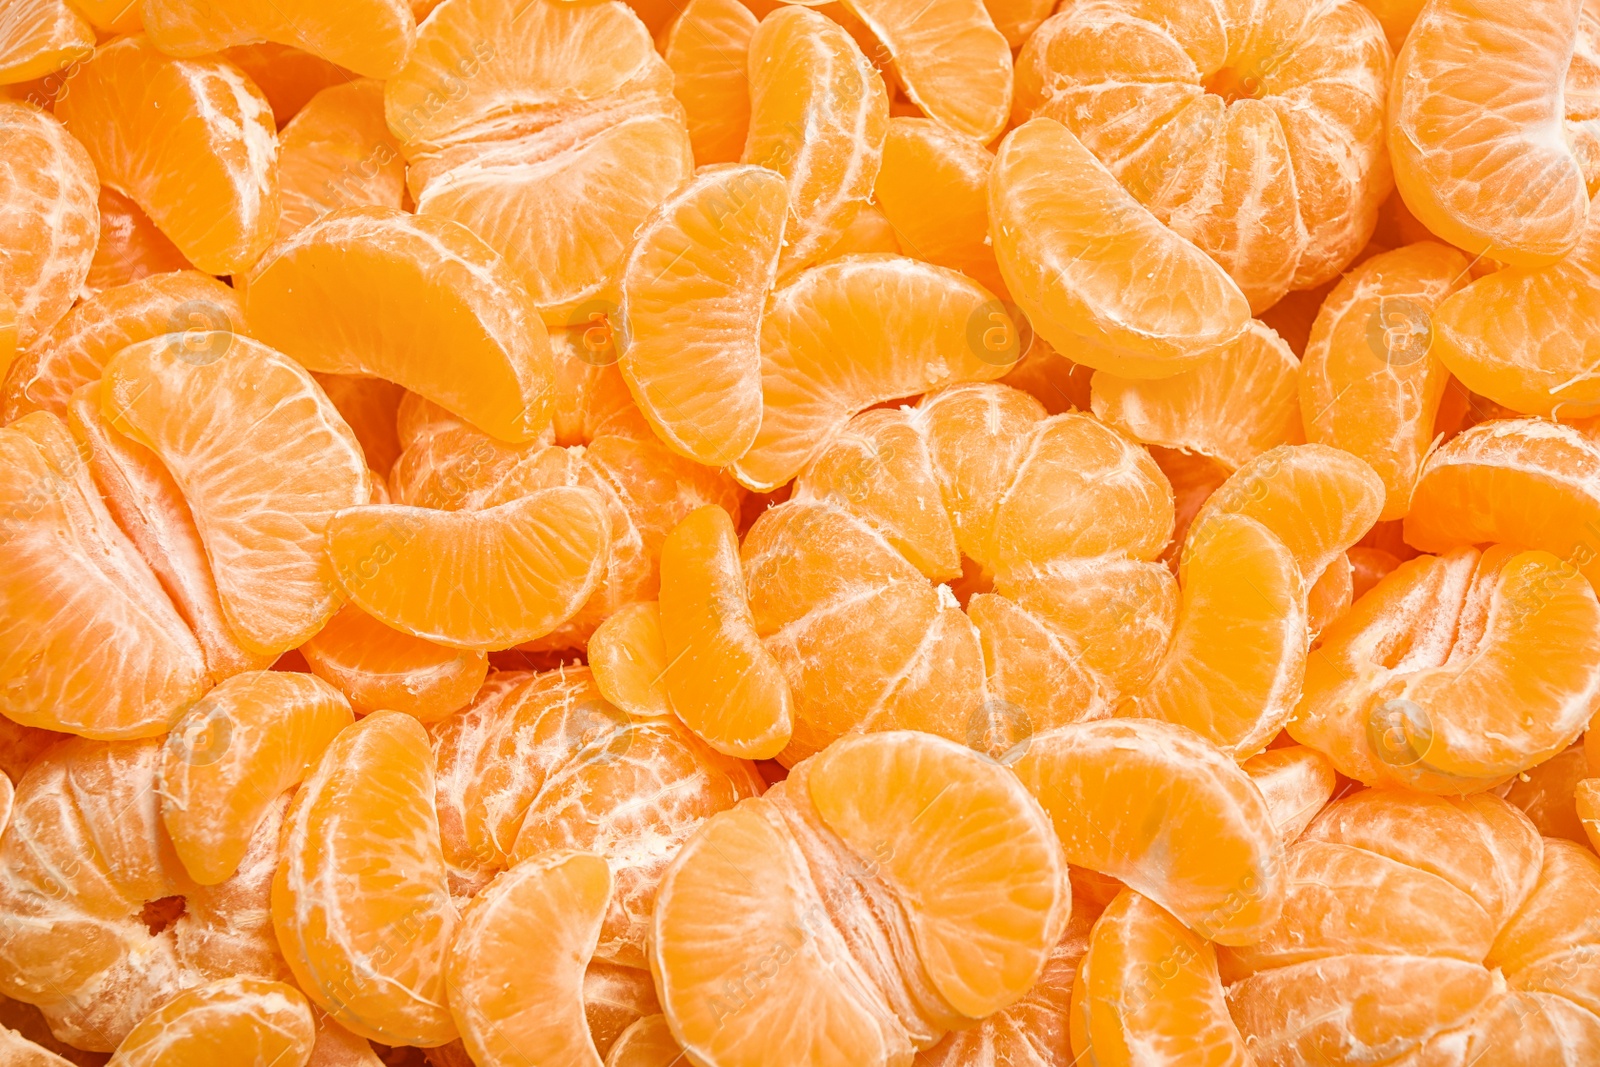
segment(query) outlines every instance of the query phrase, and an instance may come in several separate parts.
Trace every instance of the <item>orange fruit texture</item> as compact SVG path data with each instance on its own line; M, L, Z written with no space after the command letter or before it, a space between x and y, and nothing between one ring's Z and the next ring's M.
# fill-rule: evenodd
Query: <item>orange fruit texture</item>
M204 56L232 46L267 41L293 46L362 75L377 78L393 77L404 65L415 36L416 21L406 0L354 0L336 5L315 3L254 0L141 0L144 27L154 45L167 54L182 57Z
M1594 974L1585 962L1597 937L1593 911L1600 892L1600 863L1588 848L1541 836L1520 810L1489 794L1447 799L1388 789L1359 790L1328 806L1288 851L1289 886L1281 918L1259 943L1217 951L1232 1018L1249 1040L1254 1063L1286 1065L1298 1063L1469 1062L1473 1056L1502 1064L1564 1066L1589 1062L1600 1050L1600 1028L1592 1014Z
M1374 232L1378 207L1392 187L1383 120L1393 58L1378 19L1354 0L1297 0L1269 5L1237 4L1186 6L1177 11L1153 0L1075 0L1053 15L1029 38L1018 59L1017 117L1046 117L1064 123L1139 204L1222 267L1259 313L1292 289L1308 289L1336 276Z
M56 114L87 151L101 182L129 196L192 264L209 273L232 274L250 266L271 241L278 224L277 138L268 100L240 69L219 58L174 59L162 54L142 35L109 43L81 65L70 89L57 103Z
M85 285L93 291L122 285L151 275L188 269L192 266L148 216L133 200L109 186L102 186L99 197L100 233Z
M9 6L0 21L0 85L26 82L54 72L93 53L96 40L94 28L75 7L62 0L22 0Z
M118 1067L198 1067L219 1062L222 1057L253 1057L256 1062L306 1065L315 1044L315 1023L305 997L290 984L235 977L185 991L149 1015L123 1040L110 1062Z
M663 877L653 919L649 960L672 1034L691 1057L714 1064L806 1063L819 1065L900 1063L950 1029L1014 1004L1035 983L1066 924L1070 898L1062 856L1044 814L1008 769L950 741L917 733L883 733L845 739L800 765L762 797L712 817L678 854ZM771 977L751 982L752 966Z
M674 74L673 93L682 104L695 162L699 165L738 162L743 149L751 116L747 62L750 42L759 20L740 0L688 0L667 30L659 50Z

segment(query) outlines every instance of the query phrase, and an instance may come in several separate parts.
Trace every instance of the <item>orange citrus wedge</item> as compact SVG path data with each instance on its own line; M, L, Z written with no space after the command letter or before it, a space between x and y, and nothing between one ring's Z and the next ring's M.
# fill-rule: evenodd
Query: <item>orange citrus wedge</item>
M759 21L740 0L687 0L668 30L660 51L674 74L673 93L683 106L695 161L700 165L737 162L743 150L750 119L750 102L747 63L750 42Z
M609 701L635 716L656 717L672 714L664 678L669 661L661 627L659 605L655 602L635 602L619 609L602 622L589 639L586 652L596 685Z
M694 511L669 533L662 548L659 617L666 666L662 680L672 710L703 740L726 755L752 759L773 758L788 744L794 726L789 687L776 660L761 642L752 618L740 563L737 533L725 510L709 505Z
M166 54L183 57L203 56L233 46L269 41L292 46L365 76L379 79L393 77L403 66L415 36L416 21L406 0L346 0L337 4L318 3L314 0L142 0L141 8L145 28L152 42Z
M109 186L102 186L99 199L100 236L85 284L89 289L100 290L126 284L151 275L189 269L193 267L172 242L134 201Z
M96 40L94 28L75 7L64 0L14 0L0 16L0 85L20 83L46 76L88 58L94 51Z
M506 441L521 442L535 437L549 425L552 366L547 336L520 282L503 260L465 227L446 219L371 207L340 210L314 221L278 248L248 284L245 307L255 334L318 373L369 375L396 382Z
M361 712L382 709L406 712L424 722L433 721L469 704L485 680L489 664L484 653L446 648L390 628L349 603L300 649L313 673L338 688Z
M341 208L367 205L400 209L405 191L405 165L398 143L386 126L382 83L368 78L329 86L308 100L280 132L279 166L281 211L276 240L285 240L322 215Z
M1241 765L1263 794L1285 846L1291 844L1305 829L1332 797L1338 786L1337 772L1333 764L1321 751L1302 745L1288 745L1269 749L1243 761Z
M206 1067L223 1062L276 1064L285 1067L308 1064L315 1043L316 1025L305 996L290 984L250 978L230 978L187 990L152 1012L123 1039L111 1061L117 1067Z

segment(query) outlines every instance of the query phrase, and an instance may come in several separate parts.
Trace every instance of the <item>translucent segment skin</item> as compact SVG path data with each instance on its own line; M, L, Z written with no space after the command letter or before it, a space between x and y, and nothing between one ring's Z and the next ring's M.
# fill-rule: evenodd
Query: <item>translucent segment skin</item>
M818 260L839 238L856 213L868 201L879 168L889 120L888 92L877 72L848 33L834 21L804 7L784 5L768 14L754 32L749 47L750 126L740 161L774 169L788 180L790 199L789 241L780 258L780 274L786 278Z
M1250 306L1237 286L1220 267L1141 206L1067 128L1050 119L1034 119L1007 134L998 151L989 184L990 227L1001 272L1012 295L1047 342L1077 362L1126 377L1161 378L1189 369L1241 334L1250 320Z
M1588 214L1589 198L1583 170L1566 136L1563 88L1583 7L1582 0L1549 0L1515 12L1486 13L1466 0L1450 0L1425 7L1413 24L1397 59L1389 104L1388 137L1397 186L1409 210L1435 234L1474 255L1484 255L1515 266L1538 266L1563 257L1577 245Z
M526 291L512 270L489 246L456 222L385 208L348 208L320 217L275 250L247 287L246 306L256 335L319 373L368 375L394 381L503 440L520 443L538 436L549 426L553 371L548 340ZM447 366L435 357L444 349L455 355Z
M1318 750L1302 745L1290 745L1268 749L1243 761L1241 765L1262 793L1286 847L1293 843L1333 796L1338 784L1336 769L1331 761Z
M27 349L69 310L89 271L99 232L99 182L91 156L53 115L33 106L0 100L0 212L0 289L14 306L16 343ZM69 10L57 2L64 15Z
M143 0L142 11L145 28L153 43L165 53L183 57L201 56L233 46L268 40L297 48L369 78L393 77L404 65L415 37L416 22L406 0L360 0L331 7L304 0L280 5L266 0Z
M683 106L696 165L738 162L742 153L751 118L747 58L758 20L744 4L734 0L688 0L668 29L661 52L674 74L673 93Z
M204 546L190 510L174 480L154 452L112 429L103 414L98 380L79 389L68 403L68 423L106 508L155 575L172 604L201 647L212 684L244 671L266 669L272 658L244 649L226 619Z
M254 263L276 234L279 209L276 130L268 101L240 69L219 58L174 59L161 54L142 35L118 40L100 49L79 70L70 93L62 96L56 111L69 130L84 145L102 182L129 195L198 269L213 274L234 274ZM159 107L131 109L133 98L159 103Z
M73 1067L73 1062L38 1044L17 1031L0 1025L0 1055L7 1057L6 1062L17 1067Z
M123 285L153 275L191 269L192 265L135 202L115 189L103 185L99 196L100 234L85 283L88 288L96 291Z
M1306 684L1289 733L1328 754L1343 773L1370 784L1388 782L1427 792L1458 793L1491 787L1559 752L1579 736L1600 689L1600 674L1588 649L1600 649L1600 603L1580 573L1547 553L1497 545L1483 552L1464 547L1438 557L1422 556L1400 565L1328 630L1308 662Z
M96 292L68 312L15 363L6 378L1 416L7 423L35 410L47 410L65 418L69 398L82 386L101 377L105 364L123 347L164 334L225 330L247 335L240 296L228 285L190 269L155 275Z
M1300 407L1308 440L1346 450L1366 461L1384 481L1385 497L1380 522L1403 518L1410 507L1412 489L1435 434L1436 417L1451 373L1439 357L1442 338L1440 305L1470 280L1468 257L1457 250L1429 240L1378 254L1348 273L1326 298L1313 324L1299 378Z
M568 620L591 595L600 580L610 542L610 523L598 495L587 489L554 486L484 510L447 512L399 505L373 505L340 511L328 525L326 550L343 592L361 609L394 629L452 648L482 651L502 649L543 637Z
M611 893L612 875L603 857L589 853L561 850L535 856L500 876L467 906L451 949L446 971L452 1011L474 1064L511 1066L525 1061L526 1049L540 1049L541 1062L554 1067L603 1067L584 1016L583 971L594 952Z
M262 818L276 797L302 780L332 739L355 720L346 701L333 687L313 676L289 672L259 671L234 676L216 687L184 713L165 747L161 774L162 818L179 857L191 877L201 885L215 885L234 875Z
M1250 944L1277 921L1285 893L1284 848L1270 809L1252 780L1229 757L1185 727L1143 718L1069 724L1035 736L1014 770L1052 818L1066 858L1072 864L1115 877L1162 906L1190 928L1220 944Z
M362 712L380 709L401 711L425 722L434 721L467 705L477 693L489 670L485 653L445 648L386 626L349 603L317 634L299 648L314 674L339 689Z
M1073 1051L1077 1057L1104 1067L1126 1067L1163 1062L1190 1062L1245 1067L1253 1063L1243 1039L1229 1015L1217 966L1215 948L1156 904L1132 890L1122 890L1096 921L1074 985L1070 1015Z
M0 430L0 494L5 502L3 533L7 573L0 586L6 624L0 668L6 717L25 725L104 738L148 737L164 733L186 705L209 688L204 654L142 558L106 509L65 425L54 415L36 412ZM117 678L116 686L102 684L106 678Z
M0 25L0 84L7 85L44 77L92 54L95 44L94 27L73 7L61 0L23 0L8 7L4 21Z
M377 712L338 733L298 792L285 830L284 855L272 887L272 923L298 985L317 1004L353 1033L380 1042L438 1046L458 1036L446 1006L445 961L459 917L448 890L434 799L434 761L425 731L414 719L396 712Z
M594 673L595 683L607 700L633 715L655 717L672 714L663 676L669 663L661 628L659 606L656 602L638 602L625 606L607 618L595 631L587 645L589 665Z
M1600 584L1600 545L1592 524L1600 521L1600 495L1594 478L1600 473L1600 448L1571 426L1535 419L1505 419L1467 428L1431 454L1424 463L1404 526L1405 542L1425 552L1443 552L1462 545L1504 542L1547 551L1576 568L1593 584Z
M279 174L282 207L276 240L281 242L322 215L343 208L366 205L401 209L405 187L404 160L398 143L385 122L382 83L370 78L328 86L306 102L280 132Z
M763 645L751 617L739 556L738 534L726 512L712 505L693 512L670 532L663 546L661 563L660 624L667 665L662 679L673 711L700 737L726 755L752 759L774 758L789 742L794 724L789 687L776 660Z
M671 1067L682 1060L683 1052L674 1039L669 1025L664 1015L656 1014L639 1019L619 1036L606 1056L605 1067Z
M279 654L312 636L340 606L333 568L323 548L324 532L336 510L366 503L370 492L367 469L356 437L305 369L285 356L251 339L222 332L199 332L176 345L171 334L126 347L107 364L101 387L102 410L111 427L155 452L172 475L192 511L214 575L226 620L241 644L254 653Z
M315 1025L310 1007L300 991L285 983L235 977L185 991L146 1017L122 1042L107 1067L204 1067L228 1056L238 1062L268 1063L285 1067L303 1067L310 1059L315 1041Z
M1525 813L1544 837L1566 839L1582 844L1587 844L1587 838L1579 812L1577 798L1582 782L1590 776L1582 745L1575 744L1514 779L1506 790L1504 798Z
M1006 771L959 745L921 734L898 732L856 738L794 768L789 778L758 798L712 818L678 855L664 877L651 937L651 966L674 1037L691 1057L721 1067L774 1061L832 1065L909 1063L912 1052L968 1018L954 1003L985 1012L1015 1002L1033 982L1066 924L1068 895L1065 872L1042 814ZM748 991L724 992L723 978L741 973L752 951L771 952L773 929L786 930L773 977ZM936 799L954 813L984 810L995 820L916 820L916 803ZM971 893L1003 905L992 912L973 911Z
M630 392L660 438L682 456L715 467L727 467L753 445L762 417L760 341L763 305L776 277L788 206L787 185L778 173L757 167L737 165L700 171L687 187L663 203L643 226L623 268L621 320L627 338L619 363Z
M992 141L1005 128L1012 104L1012 59L1009 45L980 0L943 0L933 5L897 0L848 0L847 9L864 23L886 51L905 95L925 114L952 129L983 142Z

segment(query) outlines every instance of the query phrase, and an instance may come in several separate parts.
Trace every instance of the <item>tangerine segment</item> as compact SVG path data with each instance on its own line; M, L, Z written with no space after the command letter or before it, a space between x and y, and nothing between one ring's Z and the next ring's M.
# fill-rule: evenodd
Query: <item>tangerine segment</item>
M285 790L299 783L334 737L354 720L347 703L334 687L311 675L277 671L259 671L237 675L219 684L180 718L165 749L161 775L162 817L178 855L189 875L201 885L215 885L234 875L265 812Z
M954 130L987 143L1004 131L1012 104L1012 60L1010 47L980 0L945 0L932 4L902 0L847 0L846 6L880 42L907 98L924 114Z
M1468 389L1518 412L1549 416L1600 412L1600 389L1592 382L1597 363L1593 308L1600 269L1600 211L1589 219L1574 251L1550 265L1506 268L1475 280L1440 304L1432 320L1435 342L1430 350Z
M1220 944L1249 944L1270 927L1281 910L1285 889L1284 849L1267 803L1253 782L1227 755L1183 726L1151 720L1116 719L1067 725L1037 735L1014 769L1052 818L1068 862L1115 877L1161 905L1191 929Z
M190 269L151 276L92 294L67 313L18 360L5 382L3 421L12 421L31 411L47 410L65 418L69 398L83 385L101 377L105 364L123 347L164 334L191 335L173 340L174 348L199 340L199 334L213 329L246 334L242 305L237 293L226 284Z
M890 120L882 161L873 190L874 199L890 225L900 253L963 272L1002 298L1006 292L989 238L987 188L993 157L981 141L957 132L931 119L896 117Z
M246 650L271 655L296 647L320 628L339 606L333 567L323 547L324 532L336 510L367 502L368 474L358 441L306 370L285 356L249 338L213 332L195 334L189 343L174 345L169 334L126 347L105 366L101 395L103 411L112 428L131 437L158 455L188 502L208 556L226 621Z
M0 498L5 502L0 529L8 570L0 585L5 632L0 659L0 711L21 724L99 737L139 737L164 733L185 706L209 687L203 653L150 570L107 511L65 425L53 415L36 412L0 430Z
M953 271L901 257L863 254L815 266L773 295L762 325L763 418L753 447L733 466L737 478L749 488L766 492L792 479L857 412L883 401L924 393L953 382L991 380L1002 375L1018 356L1019 326L984 288ZM1005 335L995 352L984 345L987 332Z
M1570 426L1537 419L1491 421L1465 430L1434 451L1424 463L1404 527L1406 542L1427 552L1441 552L1464 544L1506 543L1549 551L1581 572L1594 584L1600 584L1600 463L1600 448Z
M1198 537L1192 531L1180 561L1179 577L1182 593L1172 639L1150 682L1117 707L1117 714L1157 719L1184 725L1240 760L1259 751L1276 735L1293 710L1304 677L1308 639L1305 588L1293 554L1265 525L1244 515L1226 515L1209 524Z
M14 306L17 344L26 349L53 327L71 307L87 277L101 226L96 202L100 191L94 163L82 145L51 115L35 107L0 100L0 291Z
M1096 921L1073 988L1070 1018L1073 1051L1078 1059L1105 1067L1131 1067L1152 1062L1151 1049L1167 1062L1245 1065L1252 1061L1225 1001L1214 947L1153 902L1130 889L1122 890Z
M1065 866L1046 817L1013 774L997 774L968 748L947 740L905 732L843 738L807 763L803 778L820 819L856 856L871 856L875 875L902 899L916 902L910 912L911 932L928 979L953 1008L969 1018L980 1018L1016 1002L1032 985L1066 924L1071 895L1063 888ZM983 826L969 815L977 811L1004 813L1009 818Z
M1589 776L1582 745L1576 744L1512 780L1503 798L1524 812L1544 837L1558 837L1584 844L1587 839L1576 807L1581 784Z
M1315 749L1300 744L1269 749L1245 760L1241 765L1263 794L1286 848L1296 839L1331 799L1338 785L1336 769L1327 757Z
M287 3L271 0L142 0L143 23L152 43L167 54L183 57L201 56L234 46L270 41L295 47L370 78L389 78L401 71L415 38L416 22L406 0L351 0L333 6L308 0Z
M383 83L368 78L330 86L309 99L280 132L279 174L282 207L276 240L285 240L322 215L341 208L366 205L400 209L405 191L405 166L398 142L385 125Z
M661 51L674 76L673 92L684 108L694 159L700 165L737 162L741 155L749 127L750 103L747 63L750 41L759 22L748 7L736 0L688 0L668 29Z
M599 495L590 490L560 486L539 490L482 511L448 512L398 505L374 505L347 509L334 516L327 529L327 552L344 593L364 611L397 630L449 647L484 651L507 648L547 635L571 617L592 594L602 577L610 542L610 523Z
M190 269L191 264L134 201L109 186L102 186L99 197L100 233L85 285L88 289L96 291L126 284L151 275Z
M31 1040L21 1033L0 1025L0 1055L6 1056L6 1062L17 1067L74 1067L74 1062L63 1057Z
M929 1045L953 1025L1019 999L1038 976L1066 921L1068 891L1064 866L1042 814L1004 767L948 740L896 731L849 739L797 767L764 795L714 816L684 846L663 877L651 940L651 967L674 1038L694 1060L721 1067L782 1062L829 1066L907 1064L916 1047ZM762 968L763 981L739 985L753 964ZM936 809L944 818L920 817L919 807Z
M540 1050L540 1063L555 1067L602 1067L584 1012L584 970L594 952L612 892L612 874L604 858L591 853L563 850L540 854L503 874L465 908L446 966L451 1011L474 1063L488 1067L526 1063L526 1050Z
M594 675L596 685L607 700L634 716L657 717L672 714L664 678L669 662L661 627L659 605L655 602L637 602L623 606L605 619L587 642L587 658Z
M282 44L263 41L258 43L234 46L221 51L222 57L239 67L265 94L272 107L276 124L281 130L320 90L354 80L351 73L325 59Z
M145 37L119 39L99 49L79 70L71 89L57 104L57 115L87 150L101 181L129 195L192 264L210 274L236 274L255 262L276 234L279 210L276 130L268 101L240 69L219 58L173 59L158 52Z
M111 428L104 417L98 380L75 392L68 406L68 423L106 508L144 560L203 650L210 680L215 683L243 671L267 668L273 657L250 652L243 647L227 622L201 536L180 489L158 457L150 450Z
M1012 131L1000 145L989 183L990 224L996 256L1010 291L1045 340L1077 361L1123 377L1165 378L1194 366L1241 335L1250 321L1250 306L1232 279L1209 257L1160 222L1119 185L1116 178L1065 127L1049 119L1034 119Z
M773 758L788 744L794 726L789 687L777 662L761 642L751 615L740 562L737 532L724 509L709 505L692 512L668 534L661 555L660 626L667 664L662 679L671 708L694 732L714 748L730 756L755 759Z
M653 1014L637 1020L619 1035L606 1056L605 1067L672 1067L683 1062L683 1051L674 1039L665 1015Z
M488 662L484 653L449 649L390 628L348 603L320 632L300 647L312 672L341 691L361 711L384 709L404 712L424 722L433 721L469 704L487 676Z
M749 44L750 126L741 161L777 170L788 180L790 220L779 269L786 276L820 259L840 238L856 213L868 202L881 161L889 119L888 94L881 78L847 31L824 15L800 6L781 5L763 18Z
M272 918L278 939L301 990L343 1026L362 1037L390 1044L441 1045L456 1038L456 1028L446 1007L445 961L458 918L447 887L434 798L434 761L423 726L399 712L375 712L338 733L296 795L285 830L283 859L272 885Z
M1600 779L1591 777L1580 780L1577 784L1574 797L1576 813L1591 849L1600 849Z
M249 978L230 978L187 990L152 1012L123 1040L109 1064L119 1067L204 1067L223 1062L272 1064L276 1067L303 1067L310 1061L317 1031L310 1006L299 990L285 983Z
M1520 11L1484 11L1469 0L1440 0L1419 13L1398 56L1389 103L1388 136L1398 190L1412 213L1437 236L1476 255L1484 255L1519 267L1552 262L1570 252L1579 240L1590 207L1583 168L1566 137L1563 87L1583 7L1583 0L1551 0Z
M92 55L96 39L94 28L74 7L62 0L16 0L0 17L0 85L20 83L49 75Z
M1490 787L1560 752L1581 733L1600 690L1600 603L1582 576L1547 553L1498 546L1483 552L1463 547L1441 557L1420 557L1402 564L1328 630L1308 663L1305 686L1290 734L1328 754L1343 773L1368 783L1393 782L1430 792L1455 792Z
M490 0L473 0L444 7L422 27L410 62L385 85L388 122L406 152L417 210L461 221L506 257L549 324L586 323L591 302L614 300L614 276L631 244L633 233L655 207L689 178L694 164L681 106L672 95L672 71L654 49L648 29L627 6L615 0L589 4L536 0L513 7Z
M1234 469L1275 446L1302 442L1301 411L1296 394L1300 364L1289 347L1270 326L1253 319L1242 335L1211 358L1189 370L1155 381L1119 378L1099 370L1091 380L1092 409L1098 418L1145 444L1202 453Z
M760 167L732 165L703 170L682 190L663 203L642 226L623 269L621 318L626 339L619 366L632 394L659 437L681 455L712 467L725 467L743 455L755 441L762 415L760 338L763 306L775 279L788 206L786 184L780 175Z
M1308 440L1344 449L1366 461L1384 482L1385 498L1379 520L1401 519L1410 508L1412 490L1425 454L1433 441L1436 418L1450 375L1441 360L1439 305L1469 280L1467 258L1458 250L1429 240L1378 254L1348 273L1326 298L1314 321L1299 379L1300 404Z
M508 265L472 232L451 220L368 206L324 214L277 248L248 285L245 305L255 334L317 372L378 377L398 383L503 440L521 443L538 436L550 423L552 369L548 340L526 291Z

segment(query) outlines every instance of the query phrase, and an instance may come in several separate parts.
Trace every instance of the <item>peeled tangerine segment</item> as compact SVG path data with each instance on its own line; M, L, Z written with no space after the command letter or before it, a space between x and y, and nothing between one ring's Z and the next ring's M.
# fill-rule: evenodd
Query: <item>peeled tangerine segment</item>
M1214 947L1154 902L1132 890L1123 889L1095 922L1073 991L1070 1013L1072 1049L1078 1060L1100 1067L1143 1067L1160 1063L1247 1065L1252 1062L1227 1008Z
M502 258L468 229L451 220L378 207L345 209L323 216L280 245L248 285L245 305L253 334L316 372L377 377L398 383L504 441L521 442L537 437L550 423L554 372L547 334L520 280Z
M752 620L740 559L737 532L724 509L714 505L694 510L668 534L661 552L660 625L667 664L663 679L671 708L695 733L723 754L752 759L774 758L791 739L793 717L789 688L778 663L764 646Z
M584 324L615 311L615 277L641 223L693 174L693 156L681 106L673 96L673 71L655 50L649 30L628 6L615 0L577 4L554 0L507 4L499 0L469 0L440 6L421 27L409 63L385 85L388 124L403 145L418 213L449 218L466 225L506 257L549 324Z
M846 30L822 14L801 6L781 5L768 14L756 29L749 46L750 126L741 161L777 170L788 180L790 220L779 269L786 275L817 261L835 245L870 197L881 159L889 121L889 97L882 79Z
M469 704L487 676L488 662L485 653L447 648L389 627L349 603L320 632L299 648L312 672L339 689L361 711L381 709L402 711L428 723Z
M597 686L608 701L635 716L654 717L673 714L665 683L668 661L658 602L648 601L624 605L605 619L587 642L587 656Z
M1308 635L1304 588L1292 553L1264 524L1245 516L1227 515L1207 527L1202 537L1191 536L1180 563L1181 598L1171 641L1150 682L1122 704L1117 714L1158 719L1185 725L1236 757L1246 757L1264 748L1292 712L1304 672Z
M1161 378L1190 369L1239 336L1250 322L1251 308L1237 285L1211 258L1167 227L1120 186L1118 180L1062 125L1050 119L1034 119L1012 131L1001 144L989 184L991 231L1000 268L1010 291L1040 336L1075 361L1128 378Z
M397 140L388 128L385 120L383 83L373 79L341 81L319 91L299 109L280 133L279 175L282 206L277 241L284 240L326 213L346 207L369 206L401 208L405 196L405 163Z
M80 66L55 108L58 116L89 152L101 182L129 195L194 266L209 274L235 274L252 265L276 235L279 211L276 128L268 100L239 68L219 58L173 59L158 52L144 36L115 39Z
M605 1067L675 1067L683 1062L683 1051L674 1038L665 1016L659 1013L640 1018L619 1035L606 1056Z
M788 779L759 797L712 817L684 847L665 874L655 910L650 963L672 1032L689 1056L713 1067L795 1063L826 1067L901 1065L947 1030L1012 1004L1034 983L1066 924L1069 897L1066 870L1046 819L1009 770L961 745L923 733L887 732L846 738L794 768Z
M283 835L283 857L272 886L272 916L278 942L300 988L341 1025L360 1036L387 1044L442 1045L458 1036L447 1007L446 958L458 917L448 889L434 796L435 767L427 733L417 721L400 713L379 711L340 731L297 794Z
M0 430L0 538L7 564L0 582L0 712L25 725L104 738L142 737L163 734L184 708L210 685L203 653L148 567L108 513L65 425L54 414L34 413Z
M1333 796L1338 784L1335 767L1327 756L1315 749L1302 745L1287 745L1269 749L1243 761L1241 765L1265 798L1281 837L1287 847L1297 838Z
M1246 773L1228 755L1183 726L1145 719L1114 719L1066 725L1035 736L1014 769L1052 818L1069 863L1115 877L1162 906L1192 930L1220 944L1246 944L1259 937L1277 920L1286 887L1283 844L1265 799Z
M1404 526L1406 542L1426 552L1439 552L1465 545L1504 543L1546 550L1572 566L1600 588L1600 448L1570 426L1543 420L1495 420L1464 431L1433 452L1424 463Z
M670 27L660 50L674 74L674 94L683 106L695 161L701 165L738 162L743 149L750 120L748 65L749 44L758 24L756 16L740 0L688 0Z
M302 780L337 733L354 721L349 705L334 687L309 674L260 670L233 676L211 690L175 723L164 749L161 777L162 817L179 857L190 876L203 885L214 885L230 877L237 869L263 816L284 791Z
M766 492L793 478L857 412L883 401L921 394L953 382L993 380L1003 375L1020 356L1021 327L990 293L957 272L905 257L861 254L828 262L808 270L773 295L762 326L763 417L755 443L733 468L741 483ZM1005 341L994 350L986 347L985 334L1003 333Z
M1380 520L1401 519L1410 508L1411 494L1424 457L1434 439L1436 417L1451 374L1439 358L1446 332L1441 324L1440 305L1470 279L1468 258L1458 250L1430 240L1377 254L1351 270L1327 296L1312 325L1299 380L1300 404L1308 440L1346 450L1370 464L1385 483L1385 499Z
M787 186L781 175L761 167L732 165L703 169L687 187L665 202L644 224L622 271L622 318L626 340L620 360L621 371L639 407L663 441L680 454L709 466L726 467L745 453L754 441L761 422L761 370L760 337L763 305L775 279L788 208Z
M446 511L397 505L372 505L348 509L334 516L327 529L327 553L344 593L364 611L397 630L450 647L485 651L503 649L547 635L572 616L587 600L603 576L610 544L610 523L597 492L564 485L539 491L482 511Z
M398 72L406 60L415 35L416 21L406 0L346 0L337 4L318 3L314 0L142 0L144 26L152 42L166 54L185 57L201 56L237 45L271 41L294 47L367 77L388 79Z
M1559 753L1581 733L1600 690L1600 603L1577 569L1545 552L1497 546L1483 552L1465 547L1439 557L1422 556L1401 564L1324 633L1321 646L1309 659L1303 696L1289 731L1296 739L1327 752L1341 772L1368 783L1395 782L1417 790L1451 793L1491 787Z
M0 20L0 85L11 85L45 77L92 54L96 40L93 26L67 0L17 0L8 6Z
M501 875L465 907L446 968L450 1007L473 1062L481 1067L520 1067L536 1049L541 1067L600 1067L602 1062L585 1017L584 971L593 955L611 897L612 875L605 858L593 853L555 849L533 857Z
M158 337L126 348L106 365L100 401L110 425L157 453L187 499L209 559L226 620L246 650L274 655L295 647L316 632L340 606L334 572L324 547L324 531L336 510L366 503L370 492L364 456L352 432L306 370L263 344L231 333L209 331L186 340L181 334Z
M304 995L290 984L254 978L229 978L184 991L147 1016L121 1043L109 1063L115 1067L208 1067L218 1063L269 1064L273 1067L304 1067L310 1060L316 1041L316 1022Z
M13 344L27 349L69 310L87 278L101 227L96 204L99 189L95 166L87 152L54 116L35 107L0 100L0 296L10 301L14 333Z
M924 114L965 135L988 143L1004 130L1011 108L1013 71L1010 48L981 0L847 0L846 6L881 43L907 96Z
M1577 245L1566 257L1544 266L1514 266L1485 275L1449 297L1438 308L1432 319L1433 344L1429 352L1471 391L1519 412L1545 416L1590 415L1600 412L1600 389L1596 373L1600 368L1600 305L1600 212L1591 212Z
M1584 0L1547 0L1523 6L1486 9L1472 0L1440 0L1427 6L1414 22L1398 57L1389 103L1389 142L1398 190L1412 213L1433 233L1468 252L1522 267L1548 263L1568 253L1576 246L1590 209L1584 171L1566 136L1564 87Z

